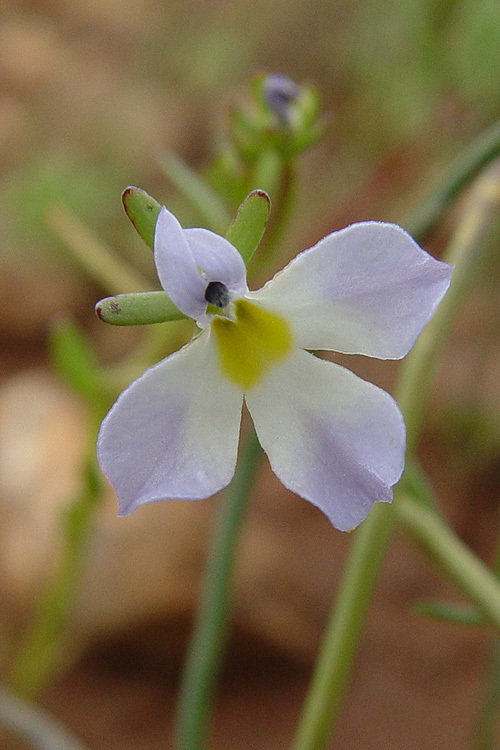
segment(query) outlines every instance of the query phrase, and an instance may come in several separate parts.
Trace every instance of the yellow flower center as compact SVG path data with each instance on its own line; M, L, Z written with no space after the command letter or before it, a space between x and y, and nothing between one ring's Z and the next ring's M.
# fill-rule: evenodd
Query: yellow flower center
M288 324L281 316L264 309L244 298L234 302L235 321L222 317L215 317L211 324L217 341L221 370L227 377L244 390L248 390L262 379L268 369L286 356L292 348L292 337Z

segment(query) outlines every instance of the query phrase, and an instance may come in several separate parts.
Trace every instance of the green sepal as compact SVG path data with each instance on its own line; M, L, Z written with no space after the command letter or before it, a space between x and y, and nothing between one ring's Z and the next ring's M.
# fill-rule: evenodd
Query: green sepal
M184 316L163 291L153 291L153 292L121 294L103 299L96 304L95 309L96 313L100 319L109 324L122 326L146 325L182 319Z
M48 339L50 359L55 370L66 382L71 388L91 402L99 401L106 396L101 375L101 369L96 355L80 328L75 322L68 320L57 320L50 325Z
M152 250L155 227L158 214L161 208L160 204L145 191L140 188L133 186L129 186L122 192L122 202L126 213L136 230L141 237Z
M271 203L268 194L263 190L257 189L249 193L240 206L227 232L226 237L231 244L239 251L243 259L247 264L257 248L264 233L269 216Z
M444 620L453 624L469 626L474 625L481 625L485 623L485 619L482 613L475 608L470 606L452 602L422 600L414 603L414 608L419 614L436 619Z

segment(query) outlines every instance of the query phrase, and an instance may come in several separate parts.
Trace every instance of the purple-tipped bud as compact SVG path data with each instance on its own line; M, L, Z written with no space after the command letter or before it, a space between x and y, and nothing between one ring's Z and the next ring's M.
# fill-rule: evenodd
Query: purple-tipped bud
M263 92L264 98L269 107L281 120L286 121L289 119L290 109L290 105L297 99L300 94L300 88L293 80L286 76L281 74L268 74L263 81Z

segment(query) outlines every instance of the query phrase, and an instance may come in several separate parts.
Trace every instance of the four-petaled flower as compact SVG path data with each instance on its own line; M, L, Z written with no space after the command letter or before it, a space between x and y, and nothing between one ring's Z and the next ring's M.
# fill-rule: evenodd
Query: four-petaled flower
M160 209L154 240L155 263L162 286L180 311L194 319L202 330L187 345L146 371L122 393L102 423L98 441L98 461L117 492L121 515L144 503L169 498L201 499L212 495L230 483L235 467L243 397L251 414L261 446L268 455L272 469L285 486L321 509L337 529L350 530L364 519L375 501L391 502L393 485L400 477L404 464L405 430L402 416L392 396L338 365L319 358L307 350L330 350L385 359L401 359L409 350L449 286L451 267L429 256L400 226L375 222L358 223L331 234L301 253L259 291L248 291L245 264L236 249L224 238L202 228L183 229L167 208Z

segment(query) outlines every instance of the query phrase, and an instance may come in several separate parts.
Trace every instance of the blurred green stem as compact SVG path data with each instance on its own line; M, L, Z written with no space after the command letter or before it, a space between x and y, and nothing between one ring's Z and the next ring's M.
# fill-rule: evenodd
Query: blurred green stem
M358 531L346 563L344 576L331 615L295 739L292 750L321 750L325 747L340 709L345 688L379 568L395 519L392 507L377 503ZM479 244L493 212L500 200L500 165L498 161L480 177L472 190L459 225L452 239L447 261L456 263L451 286L437 313L427 326L403 365L398 392L398 399L407 427L407 441L410 451L414 450L421 426L430 384L430 373L434 371L435 362L461 302L471 286L474 274L484 254L485 246ZM474 579L474 568L471 563L470 552L463 546L455 545L454 549L459 551L462 567L457 582L469 595L473 589L469 585ZM488 605L483 597L478 605L485 605L485 614L500 624L492 615L491 607L497 608L500 598L500 588L490 584L488 591L494 596L494 604ZM449 555L440 557L441 566L452 575L456 572ZM441 523L433 511L418 501L411 500L415 505ZM423 527L414 523L413 532L424 537ZM473 558L475 565L483 569L482 563ZM453 171L449 176L450 183L456 180ZM393 506L398 504L397 492Z
M223 201L220 197L197 172L192 169L180 158L172 152L165 152L159 160L159 164L166 177L171 181L198 212L200 217L209 229L219 234L224 235L229 225L231 218Z
M0 687L0 723L25 741L29 742L31 747L35 750L87 750L84 745L43 711L21 700L4 689Z
M197 617L188 652L182 678L175 730L175 747L179 750L197 750L205 746L208 719L212 704L215 685L219 674L221 661L228 634L228 609L230 584L239 534L260 453L260 447L252 427L252 432L246 436L233 481L221 498L214 526L214 534L208 557Z
M462 151L437 185L406 220L405 226L411 235L418 241L423 241L433 230L438 224L446 210L461 191L476 177L483 167L493 160L500 152L500 121L498 121L480 135Z
M500 700L500 638L495 636L492 644L483 692L480 702L476 720L473 743L474 750L493 750L498 746L497 742L498 722L498 712Z
M428 553L430 559L446 571L448 575L456 584L480 610L489 621L500 631L500 583L494 574L482 562L458 537L448 524L432 511L404 492L399 492L394 506L395 514L416 540Z
M47 224L57 237L63 242L66 249L75 259L93 280L103 287L107 292L113 294L148 291L149 283L141 277L139 273L126 265L125 261L117 256L105 245L72 213L66 207L57 205L52 207L46 217Z
M474 750L494 750L497 744L500 698L500 636L495 633L490 649L489 661L484 685L476 716L473 740ZM500 543L497 547L494 569L496 576L500 581Z

